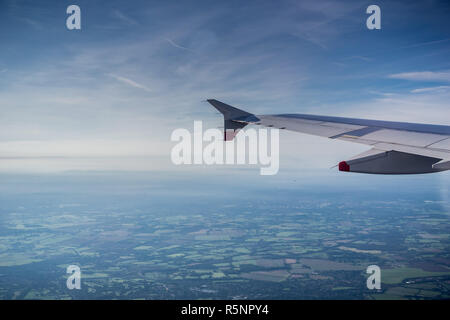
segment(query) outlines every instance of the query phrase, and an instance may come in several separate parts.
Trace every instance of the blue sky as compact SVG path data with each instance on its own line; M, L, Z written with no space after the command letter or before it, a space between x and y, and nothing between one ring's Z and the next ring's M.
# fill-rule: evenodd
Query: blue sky
M348 116L390 120L450 124L449 100L450 94L450 3L442 1L160 1L40 1L0 0L0 152L3 158L0 162L0 171L108 170L175 170L170 162L170 134L175 128L191 127L194 120L205 120L212 128L221 125L221 119L202 99L215 98L258 114L291 112ZM297 166L323 169L365 150L367 147L285 132L281 136L282 165L288 170ZM65 28L66 9L72 3L81 7L82 30L70 31ZM366 29L366 7L375 3L381 7L381 30Z

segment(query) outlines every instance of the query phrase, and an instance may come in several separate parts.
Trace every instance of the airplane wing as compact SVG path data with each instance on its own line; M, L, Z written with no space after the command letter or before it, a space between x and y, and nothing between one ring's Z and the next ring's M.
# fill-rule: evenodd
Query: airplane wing
M450 126L373 120L326 116L299 114L255 115L231 106L214 99L206 100L224 115L224 140L232 140L239 130L249 124L260 125L341 140L370 145L372 149L348 160L340 162L338 167L340 171L380 174L411 174L436 172L450 169Z

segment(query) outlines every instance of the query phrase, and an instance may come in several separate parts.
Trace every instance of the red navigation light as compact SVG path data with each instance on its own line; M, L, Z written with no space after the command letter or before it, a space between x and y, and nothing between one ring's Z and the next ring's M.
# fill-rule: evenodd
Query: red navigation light
M338 166L339 170L339 171L343 171L348 172L350 171L350 167L345 161L341 161L343 162L340 162Z

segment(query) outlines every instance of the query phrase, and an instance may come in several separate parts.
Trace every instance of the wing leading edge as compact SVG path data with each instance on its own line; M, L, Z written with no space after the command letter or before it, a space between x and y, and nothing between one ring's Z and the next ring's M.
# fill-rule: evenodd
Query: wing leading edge
M224 115L224 124L225 140L232 140L239 130L249 124L261 125L334 139L349 141L372 146L371 150L339 164L339 170L364 173L383 174L406 174L427 173L450 170L450 126L374 120L301 114L255 115L231 106L214 99L206 100Z

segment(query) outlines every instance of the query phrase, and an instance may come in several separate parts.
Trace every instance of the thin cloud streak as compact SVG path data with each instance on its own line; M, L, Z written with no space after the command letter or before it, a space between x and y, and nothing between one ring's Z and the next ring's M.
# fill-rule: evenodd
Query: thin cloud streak
M401 47L402 49L411 48L426 46L431 45L443 43L450 41L450 38L446 38L448 39L444 39L432 41L418 43L406 46Z
M151 92L151 90L145 86L134 81L125 77L120 76L113 74L106 74L109 76L119 81L127 84L133 87L137 88L142 89L148 92Z
M128 25L138 25L138 22L135 20L125 15L125 14L118 10L114 10L113 12L113 16L123 22Z
M450 89L450 86L436 86L438 87L434 87L420 88L411 90L411 93L419 93L430 92L441 91L445 91L449 89Z
M164 38L165 42L166 41L171 45L176 48L184 50L191 52L195 52L194 51L186 47L180 45L176 43L172 40L168 38Z
M430 71L424 71L420 72L408 72L393 74L392 74L387 77L394 79L398 79L416 81L441 81L450 82L450 71L442 71L438 72Z

